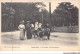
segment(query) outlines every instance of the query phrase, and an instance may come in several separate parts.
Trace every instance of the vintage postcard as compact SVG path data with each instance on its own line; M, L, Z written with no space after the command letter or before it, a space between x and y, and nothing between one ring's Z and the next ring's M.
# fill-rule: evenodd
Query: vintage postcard
M80 39L79 32L79 0L0 0L0 17L1 15L0 22L1 27L0 31L1 29L0 36L0 51L78 51L80 50L79 37Z

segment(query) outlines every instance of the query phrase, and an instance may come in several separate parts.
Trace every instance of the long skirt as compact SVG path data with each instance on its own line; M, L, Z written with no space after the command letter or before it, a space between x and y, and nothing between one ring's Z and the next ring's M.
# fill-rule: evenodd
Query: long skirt
M29 28L27 28L27 34L26 32L27 39L31 39L32 37L31 29Z
M24 40L25 34L24 29L20 29L20 40Z

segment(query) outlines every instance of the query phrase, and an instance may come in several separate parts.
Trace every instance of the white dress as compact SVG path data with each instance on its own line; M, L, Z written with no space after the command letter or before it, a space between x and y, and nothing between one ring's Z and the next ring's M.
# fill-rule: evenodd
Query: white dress
M35 30L39 29L38 28L38 24L36 22L35 24Z
M20 32L20 39L23 40L25 36L24 29L25 29L25 25L21 24L20 24L18 28L19 28Z

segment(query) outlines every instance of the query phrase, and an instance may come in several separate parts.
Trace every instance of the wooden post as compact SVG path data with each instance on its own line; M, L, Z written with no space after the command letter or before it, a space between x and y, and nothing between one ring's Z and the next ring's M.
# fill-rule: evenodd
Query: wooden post
M42 29L43 27L43 8L42 10Z
M49 19L50 29L51 31L51 2L49 2Z

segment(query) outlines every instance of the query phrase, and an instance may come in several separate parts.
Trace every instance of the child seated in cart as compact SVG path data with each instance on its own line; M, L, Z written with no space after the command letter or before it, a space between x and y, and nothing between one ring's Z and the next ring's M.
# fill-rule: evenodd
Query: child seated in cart
M47 36L48 41L50 38L50 31L49 26L50 25L46 24L46 27L42 28L39 28L38 31L38 35L42 40L43 36Z
M44 36L47 36L48 41L50 38L50 29L48 28L42 28L44 29L40 28L38 31L38 37L42 38L40 39L42 40Z

